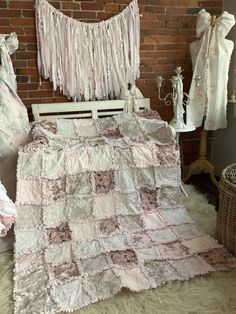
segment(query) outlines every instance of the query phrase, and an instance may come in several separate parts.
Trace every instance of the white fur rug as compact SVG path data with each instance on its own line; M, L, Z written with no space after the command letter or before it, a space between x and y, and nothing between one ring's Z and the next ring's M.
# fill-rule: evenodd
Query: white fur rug
M188 281L180 283L176 282L168 284L160 288L144 291L140 293L136 293L125 290L114 297L88 306L80 310L74 312L74 314L171 314L236 314L236 270L229 272L219 272L192 279ZM189 197L184 200L187 209L192 217L202 228L206 232L215 237L215 228L216 214L213 206L208 203L206 198L200 194L191 186L185 186ZM12 270L13 268L12 253L10 251L0 254L0 314L13 314L12 294L13 277Z

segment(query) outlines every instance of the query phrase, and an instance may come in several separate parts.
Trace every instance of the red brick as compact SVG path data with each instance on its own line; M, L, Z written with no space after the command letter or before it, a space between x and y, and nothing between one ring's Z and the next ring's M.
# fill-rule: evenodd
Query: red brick
M119 10L119 5L115 3L106 3L105 6L105 11L108 12L118 12Z
M16 52L16 59L18 60L22 60L35 59L36 57L36 53L34 52Z
M11 25L13 26L17 25L15 26L31 26L35 25L35 19L31 18L12 18L11 21Z
M166 14L182 14L186 13L186 7L166 7Z
M97 12L89 11L75 11L77 12L73 12L73 17L76 19L89 19L89 20L91 19L92 20L97 18Z
M19 70L19 74L22 75L37 75L38 73L38 72L37 68L32 68L26 67L28 68L21 69Z
M8 1L10 2L9 4L9 8L13 8L26 9L34 9L34 1L20 1L16 0L18 1Z
M0 1L0 8L7 8L8 4L7 1Z
M62 9L65 10L80 10L80 4L79 2L75 3L73 3L70 1L68 2L63 2L62 5Z
M96 11L101 11L105 8L104 7L103 3L87 2L81 2L81 9L84 10L91 11L89 10Z
M10 9L2 10L1 8L0 13L0 17L20 17L21 15L21 11L19 10L8 10Z
M22 15L25 17L35 17L35 10L22 10Z
M10 26L10 20L7 18L0 18L0 26Z
M38 89L38 84L32 83L27 83L23 84L22 83L18 84L18 89L22 91L34 91Z
M100 20L106 20L112 17L113 16L115 15L112 13L102 12L98 12L97 15L97 19Z

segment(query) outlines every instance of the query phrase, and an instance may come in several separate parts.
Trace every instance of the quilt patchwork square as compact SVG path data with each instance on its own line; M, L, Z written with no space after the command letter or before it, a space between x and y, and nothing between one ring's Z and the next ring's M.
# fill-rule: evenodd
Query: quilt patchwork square
M114 150L112 146L104 145L100 145L93 147L91 154L91 166L90 170L97 171L95 172L104 171L108 171L115 168L114 159Z
M27 254L46 247L47 243L46 234L45 236L45 232L42 228L40 229L33 229L29 231L27 230L22 230L18 231L18 236L16 239L16 254L19 255L23 254Z
M97 135L98 133L98 132L95 121L94 119L77 119L79 120L74 120L75 131L76 131L77 136L82 137L93 137Z
M145 187L141 187L139 191L140 191L140 195L142 206L145 212L148 212L157 208L157 200L158 190L154 189L152 189Z
M107 193L114 189L115 184L114 179L114 172L110 170L111 171L106 171L94 172L95 188L95 193L100 194L101 194Z
M64 198L66 193L66 178L64 177L61 178L53 180L47 179L43 179L43 202L46 206L47 205L54 202L55 201L60 200Z
M102 195L94 196L93 201L93 216L96 218L100 219L112 217L117 214L116 213L115 203L114 194L113 193L109 193Z
M91 169L91 147L81 147L79 148L75 148L71 149L66 152L66 170L67 174L72 175L83 172L88 171Z
M50 271L51 276L52 274L52 279L56 281L58 283L56 284L65 282L69 280L73 280L76 277L80 276L80 272L78 267L76 263L74 262L64 264L55 266L51 266Z
M150 168L137 168L135 172L135 178L137 182L138 187L144 187L151 188L155 188L155 183L154 168L152 167L148 167Z
M51 179L57 179L63 176L65 172L65 152L61 150L57 151L58 150L47 150L44 152L43 159L43 166L42 175L44 178Z
M45 259L47 263L47 264L56 265L54 266L58 265L68 263L72 261L72 245L71 241L66 241L68 242L63 242L59 244L52 244L48 246L45 250Z
M44 205L42 211L43 221L44 225L48 228L53 227L51 228L56 227L63 223L67 221L67 214L66 201L65 200L59 201L53 203L49 205Z
M91 194L92 190L91 176L90 172L85 172L72 176L67 176L66 179L66 193L74 196L86 194Z
M68 223L63 223L57 227L47 229L47 232L49 240L49 244L58 244L72 240L71 239L71 231L68 225Z
M27 179L25 178L29 178L40 177L42 173L43 161L43 155L41 151L31 151L27 153L21 152L20 151L21 162L20 167L21 177Z
M67 206L67 210L68 220L71 221L79 221L89 219L93 214L93 200L91 196L83 196L79 197L77 196L75 197L67 198L67 202L66 200Z
M110 253L111 255L111 259L114 264L119 265L125 267L131 267L138 264L138 260L136 255L134 251L132 250L127 250L123 251L115 251Z
M121 168L130 168L134 167L134 162L132 153L131 148L127 148L115 147L114 150L114 157L116 162L119 166Z
M36 226L40 226L42 223L42 210L41 206L29 205L22 205L18 211L18 217L17 221L15 225L15 228L20 229L26 229L24 230L35 228Z
M99 227L101 234L105 235L109 235L114 232L116 232L119 228L119 226L118 221L116 217L110 217L112 218L104 219L99 223Z
M134 145L132 148L132 152L134 160L136 167L141 168L147 168L151 166L158 166L159 164L158 157L157 159L157 154L155 154L156 147L154 143L151 143L149 142L145 144L140 144L136 146Z
M42 180L39 178L29 180L28 178L27 180L21 179L17 186L17 202L16 200L17 205L41 205L42 195L41 191L42 187Z

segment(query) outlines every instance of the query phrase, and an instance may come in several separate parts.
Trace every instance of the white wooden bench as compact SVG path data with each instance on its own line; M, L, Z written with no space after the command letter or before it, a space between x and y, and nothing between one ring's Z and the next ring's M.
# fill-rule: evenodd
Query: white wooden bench
M77 102L53 103L36 104L32 104L32 109L34 120L37 121L44 119L48 119L73 118L94 118L94 119L105 116L109 116L121 113L126 105L126 100L107 100L105 101L99 101ZM139 110L150 109L150 99L146 98L135 99L137 100L137 106Z

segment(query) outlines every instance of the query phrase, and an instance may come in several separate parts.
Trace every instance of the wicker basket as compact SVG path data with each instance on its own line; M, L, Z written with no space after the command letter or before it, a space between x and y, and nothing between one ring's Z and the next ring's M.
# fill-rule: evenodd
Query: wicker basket
M219 242L223 244L230 252L236 255L236 164L232 164L224 169L220 182L219 187L219 210L217 216L217 233Z

